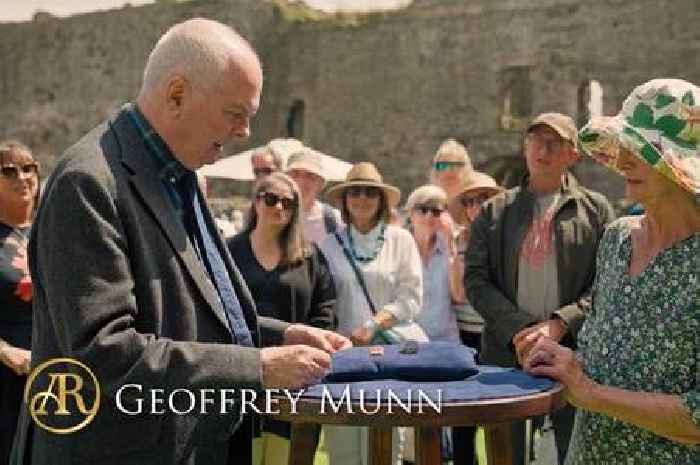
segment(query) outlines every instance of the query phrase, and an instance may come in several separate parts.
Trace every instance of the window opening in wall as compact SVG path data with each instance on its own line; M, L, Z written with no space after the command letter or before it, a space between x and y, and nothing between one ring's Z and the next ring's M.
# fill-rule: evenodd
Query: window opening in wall
M299 139L303 139L304 130L305 108L305 104L303 100L295 100L292 104L289 111L286 127L287 127L287 136Z
M502 108L500 117L501 121L501 128L507 130L521 130L526 121L531 117L532 109L532 83L530 75L530 67L526 66L514 66L503 69L500 74L500 93L502 104Z
M603 88L599 81L595 80L591 80L579 86L578 99L579 97L578 108L577 123L581 126L585 124L590 118L604 115L603 114Z

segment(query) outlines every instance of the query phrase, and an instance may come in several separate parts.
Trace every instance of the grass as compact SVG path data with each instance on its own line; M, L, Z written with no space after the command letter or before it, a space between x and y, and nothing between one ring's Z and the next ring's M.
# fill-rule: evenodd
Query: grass
M487 465L484 433L483 428L478 428L476 436L476 450L478 462L479 465ZM321 434L314 462L314 465L330 465L328 454L325 445L324 436L322 432Z

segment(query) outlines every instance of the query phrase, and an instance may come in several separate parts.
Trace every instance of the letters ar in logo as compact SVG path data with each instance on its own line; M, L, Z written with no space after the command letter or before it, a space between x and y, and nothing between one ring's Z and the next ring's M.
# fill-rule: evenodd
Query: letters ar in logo
M24 397L32 417L37 425L55 434L67 434L75 432L83 428L93 420L99 409L100 403L100 387L97 379L92 371L84 364L76 360L68 358L59 358L46 361L33 370L27 382L25 389ZM43 391L34 387L48 385ZM73 424L66 424L67 419L74 419ZM91 383L91 388L87 390L86 381ZM67 364L72 366L72 370L68 370Z

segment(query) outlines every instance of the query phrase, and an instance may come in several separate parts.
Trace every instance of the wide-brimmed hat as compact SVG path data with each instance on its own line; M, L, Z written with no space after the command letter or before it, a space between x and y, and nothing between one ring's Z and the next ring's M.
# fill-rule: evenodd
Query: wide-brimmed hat
M595 160L611 169L618 171L617 162L621 148L627 149L677 185L695 196L696 200L700 203L700 88L689 82L677 79L655 79L635 88L625 100L619 114L613 117L595 117L579 131L579 141L584 151Z
M527 133L535 127L542 125L548 126L552 129L564 140L571 142L576 148L577 144L577 128L572 118L566 115L559 113L550 112L541 114L531 121L527 128Z
M495 195L505 190L498 185L494 178L485 173L477 171L473 171L466 180L461 191L451 199L448 208L455 221L461 224L465 224L467 220L464 209L461 203L462 198L467 194L476 192L483 191L491 195Z
M286 171L288 172L292 170L303 170L314 174L324 179L325 181L326 177L323 172L322 159L321 155L316 151L307 147L303 147L302 149L298 150L291 154L287 161L287 166Z
M394 186L384 183L381 175L377 169L372 163L366 162L362 162L354 165L348 173L345 182L339 184L329 189L326 194L326 198L330 204L338 208L342 208L343 197L343 193L345 189L351 186L370 186L380 188L383 192L389 207L392 208L398 205L401 195L400 190Z

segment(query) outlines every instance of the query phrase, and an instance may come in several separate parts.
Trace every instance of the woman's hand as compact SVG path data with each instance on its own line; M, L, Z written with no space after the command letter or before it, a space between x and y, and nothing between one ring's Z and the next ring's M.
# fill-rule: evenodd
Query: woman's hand
M585 375L581 362L577 358L575 353L570 349L562 346L548 337L541 337L530 351L524 362L524 370L531 375L540 376L546 376L562 383L566 386L565 395L569 403L577 407L586 408L592 400L597 384Z
M369 327L363 325L355 329L352 333L350 339L355 346L365 346L370 344L375 334L375 330Z
M547 337L556 342L560 342L566 333L567 329L565 322L559 318L553 318L538 324L524 328L513 337L512 343L516 351L518 361L522 367L525 360L540 338Z
M5 365L11 369L18 375L25 375L29 373L31 362L31 352L27 350L15 347L8 344L6 344L0 347L0 361Z
M448 212L444 211L440 216L439 221L439 225L438 230L445 240L452 255L454 255L454 222L452 218Z
M598 384L585 375L581 362L576 357L573 351L560 345L548 338L542 336L525 361L524 370L530 374L550 377L564 384L566 388L564 393L568 402L579 408L616 418L617 420L643 428L659 436L684 444L700 445L700 430L693 420L692 415L683 404L680 396L676 394L630 390Z

